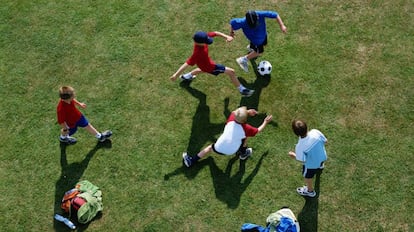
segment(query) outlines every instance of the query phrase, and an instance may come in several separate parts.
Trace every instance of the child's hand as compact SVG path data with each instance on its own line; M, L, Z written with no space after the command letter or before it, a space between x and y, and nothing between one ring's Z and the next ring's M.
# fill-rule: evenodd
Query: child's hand
M296 158L296 154L292 151L289 151L288 155L292 158L294 158L292 159Z
M234 38L235 37L230 36L226 36L226 40L227 42L231 42Z
M171 81L175 81L177 78L177 76L176 75L172 75L170 78Z
M255 116L258 112L254 109L249 109L248 111L248 115L251 116Z
M82 102L80 102L79 105L81 108L86 108L86 104Z
M271 115L267 116L264 120L267 122L265 123L270 123L268 122L272 121L273 117L274 116Z
M281 25L280 27L281 31L285 34L287 33L287 27L285 25Z

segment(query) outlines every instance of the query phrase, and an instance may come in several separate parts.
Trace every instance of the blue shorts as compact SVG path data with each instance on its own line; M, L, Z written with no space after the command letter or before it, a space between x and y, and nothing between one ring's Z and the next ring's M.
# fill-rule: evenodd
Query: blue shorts
M215 68L210 74L217 76L218 75L225 72L226 68L225 66L220 64L216 64L215 67Z
M86 117L83 116L85 115L81 115L81 117L77 122L75 126L76 127L70 128L69 129L69 135L71 135L75 134L79 126L80 127L85 127L89 125L89 123Z

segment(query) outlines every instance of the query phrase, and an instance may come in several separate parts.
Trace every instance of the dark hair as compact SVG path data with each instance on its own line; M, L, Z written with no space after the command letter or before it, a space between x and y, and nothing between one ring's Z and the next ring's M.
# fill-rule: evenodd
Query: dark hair
M305 121L301 120L293 120L292 123L292 129L294 133L298 136L302 137L306 137L307 133L307 126Z
M69 93L62 93L61 95L60 93L60 98L64 100L70 99L73 95Z
M258 17L255 11L250 10L248 11L247 11L246 15L245 15L247 23L249 26L249 27L253 28L256 27L258 19Z

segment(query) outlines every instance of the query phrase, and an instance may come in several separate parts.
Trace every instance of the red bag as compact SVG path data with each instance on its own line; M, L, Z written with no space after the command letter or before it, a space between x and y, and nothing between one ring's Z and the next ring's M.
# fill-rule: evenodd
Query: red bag
M74 188L66 192L65 193L62 200L61 205L61 207L65 212L69 213L70 211L72 198L73 199L81 192L76 188Z

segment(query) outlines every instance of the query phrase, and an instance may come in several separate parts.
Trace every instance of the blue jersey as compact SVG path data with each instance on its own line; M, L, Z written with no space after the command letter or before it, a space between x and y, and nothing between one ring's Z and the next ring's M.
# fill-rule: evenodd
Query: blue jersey
M304 163L305 167L309 169L314 169L321 168L321 163L327 160L327 154L325 148L325 144L327 140L325 136L318 130L312 128L307 134L306 138L299 138L299 140L295 150L296 155L296 159Z
M257 46L258 46L262 45L265 41L267 34L265 18L277 18L278 14L277 12L271 11L255 11L258 17L257 26L254 28L249 27L247 23L246 18L235 18L231 20L230 19L230 24L234 31L235 30L242 29L242 30L244 34L250 42Z

